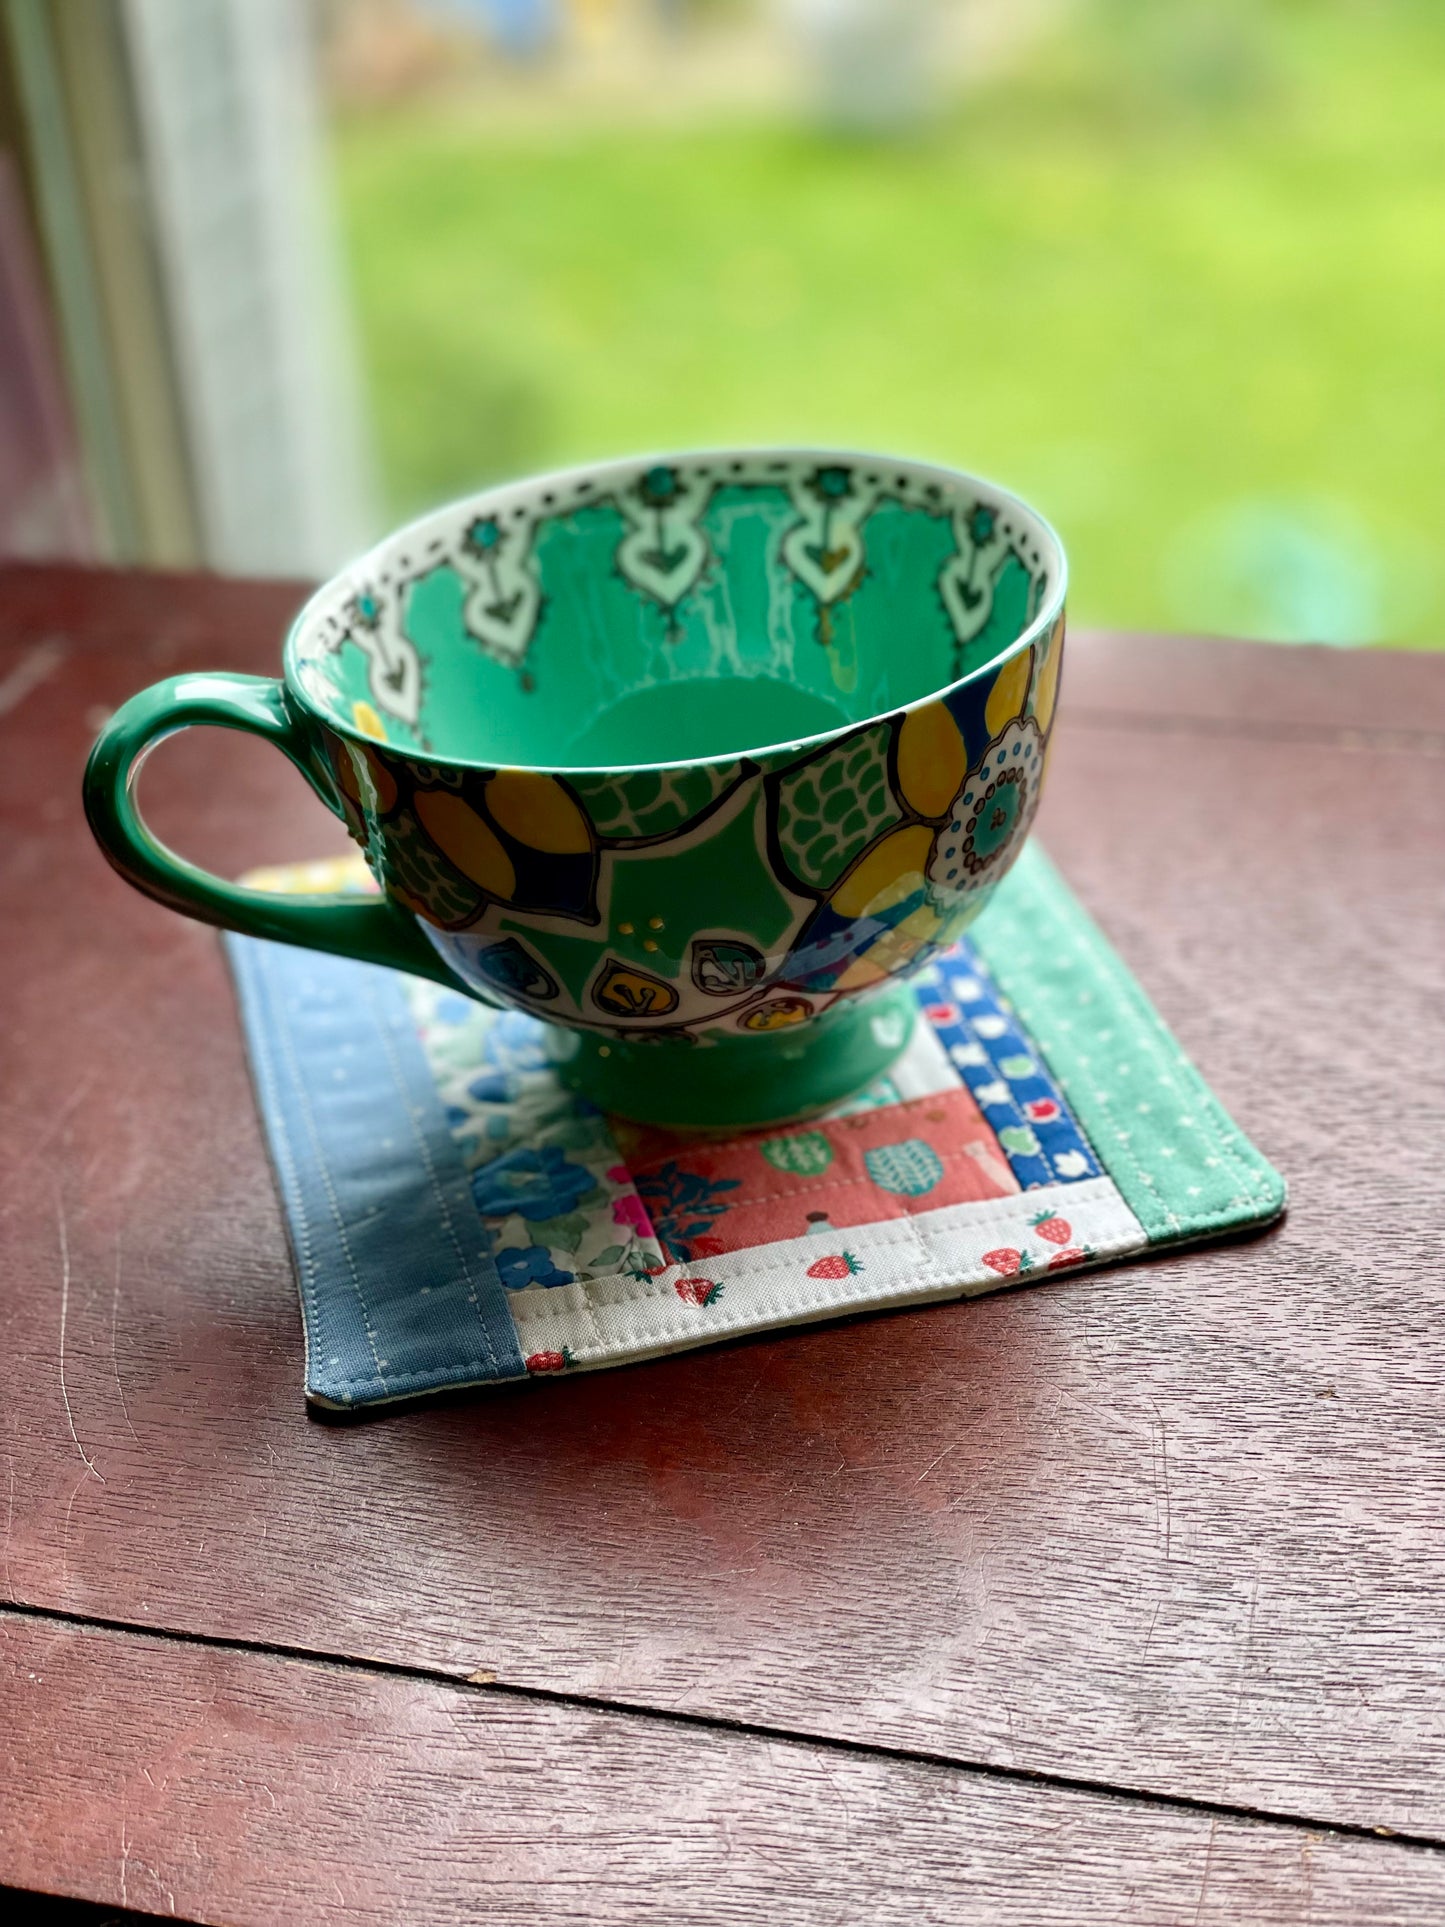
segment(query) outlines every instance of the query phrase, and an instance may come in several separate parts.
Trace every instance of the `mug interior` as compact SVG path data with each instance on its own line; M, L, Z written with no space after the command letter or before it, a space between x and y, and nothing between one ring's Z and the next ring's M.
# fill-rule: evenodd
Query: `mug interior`
M993 485L944 468L815 450L756 454L701 454L609 464L490 491L443 509L391 537L324 588L300 616L287 648L292 680L335 728L453 764L558 769L617 768L722 757L825 734L916 702L982 669L1048 627L1063 599L1064 563L1053 531L1020 501Z

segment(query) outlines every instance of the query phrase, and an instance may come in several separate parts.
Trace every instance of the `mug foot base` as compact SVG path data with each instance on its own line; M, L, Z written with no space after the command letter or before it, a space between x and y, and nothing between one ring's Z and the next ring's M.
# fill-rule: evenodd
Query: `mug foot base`
M907 985L898 985L869 999L844 1001L796 1030L694 1042L676 1037L652 1041L607 1039L585 1032L552 1030L548 1042L561 1081L603 1110L645 1124L686 1131L731 1132L789 1122L829 1108L881 1076L906 1046L917 1018L917 1002Z

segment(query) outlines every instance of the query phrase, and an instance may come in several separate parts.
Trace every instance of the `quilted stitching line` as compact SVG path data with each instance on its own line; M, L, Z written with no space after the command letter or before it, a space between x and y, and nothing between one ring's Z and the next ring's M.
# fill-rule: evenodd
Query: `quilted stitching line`
M906 1244L921 1236L930 1240L965 1235L962 1226L919 1227L917 1218L875 1221L865 1225L840 1228L839 1243L846 1243L849 1230L867 1234L869 1248ZM591 1285L606 1287L607 1296L596 1295L596 1304L636 1302L652 1297L666 1300L674 1290L674 1280L641 1279L634 1274L619 1273L576 1282L573 1289L590 1294ZM509 1294L514 1317L566 1316L581 1306L569 1308L559 1288L535 1288ZM766 1270L790 1270L806 1254L799 1253L766 1266L751 1266L744 1270L729 1268L720 1283L744 1282ZM675 1264L667 1268L684 1276L701 1274L705 1268L724 1269L717 1258L700 1260L696 1265ZM990 1217L972 1221L980 1231L991 1231L991 1227L1018 1223L1017 1218ZM750 1251L764 1252L778 1248L776 1244L765 1244L720 1255L729 1261L747 1257ZM623 1279L632 1278L634 1289L625 1292L618 1289ZM1040 1194L1029 1194L1030 1202Z
M494 1373L500 1371L491 1340L483 1322L473 1270L463 1251L451 1211L440 1183L430 1145L419 1125L415 1102L406 1086L396 1048L385 1014L377 1006L374 980L368 976L364 981L364 996L382 1042L391 1076L426 1172L428 1184L462 1275L466 1282L468 1301L478 1315L481 1343Z
M322 1182L362 1316L367 1343L376 1367L376 1380L384 1387L388 1382L376 1348L371 1309L362 1286L354 1252L347 1232L326 1154L296 1055L288 1013L282 1013L277 1027ZM365 1378L340 1381L349 1388L368 1383Z
M591 1369L640 1354L649 1355L682 1339L692 1348L773 1328L846 1316L861 1308L884 1309L980 1296L1006 1284L976 1278L943 1280L936 1276L919 1278L917 1286L882 1297L858 1294L800 1304L778 1306L776 1315L739 1319L736 1324L717 1323L705 1328L676 1325L651 1328L634 1339L599 1348L597 1358L583 1357L577 1360L579 1369ZM1137 1244L1111 1248L1097 1247L1093 1256L1068 1269L1069 1278L1093 1270L1131 1251L1144 1248L1145 1239Z
M1079 929L1095 978L1106 981L1112 994L1124 1003L1135 1022L1134 1037L1143 1041L1151 1063L1164 1072L1170 1094L1183 1102L1193 1102L1194 1091L1180 1089L1179 1077L1197 1089L1204 1101L1199 1107L1207 1120L1200 1129L1213 1150L1226 1158L1237 1178L1244 1181L1248 1202L1258 1201L1254 1186L1259 1173L1243 1167L1237 1155L1238 1132L1231 1122L1228 1133L1220 1129L1223 1112L1183 1053L1176 1047L1166 1053L1156 1014L1147 1003L1137 982L1126 974L1094 925L1081 920Z
M1055 1191L1065 1194L1059 1201L1061 1210L1066 1204L1077 1213L1080 1206L1105 1205L1115 1209L1129 1210L1112 1179L1105 1175L1097 1178L1053 1186L1001 1198L948 1205L891 1219L869 1221L853 1227L834 1227L839 1242L846 1243L849 1233L865 1233L874 1245L907 1242L915 1225L921 1225L925 1237L961 1235L966 1228L1018 1224L1021 1214L1049 1201ZM707 1266L723 1269L752 1252L775 1250L788 1241L774 1241L686 1264L677 1261L667 1269L686 1274ZM576 1281L575 1288L584 1290L591 1284L612 1285L615 1279L634 1277L643 1294L652 1293L665 1297L673 1288L670 1282L664 1285L627 1271ZM534 1287L508 1293L514 1309L520 1304L555 1305L562 1291L555 1287ZM928 1219L965 1211L969 1213L966 1227L957 1223L929 1225ZM815 1239L821 1256L825 1240ZM794 1260L778 1260L781 1265Z
M784 1260L750 1269L746 1276L729 1282L756 1284L780 1274L793 1272L797 1260ZM659 1342L698 1332L697 1324L678 1324L654 1329L647 1334L648 1342ZM902 1228L914 1236L895 1241L900 1243L913 1242L921 1262L931 1267L934 1261L910 1221ZM710 1328L714 1332L733 1329L723 1319L715 1320ZM566 1308L559 1307L552 1317L559 1320L567 1316ZM599 1335L599 1349L607 1350ZM622 1302L639 1302L630 1297ZM658 1292L660 1298L666 1295Z
M1106 1128L1119 1156L1133 1174L1155 1198L1159 1212L1170 1230L1177 1233L1182 1229L1181 1221L1164 1197L1152 1172L1139 1158L1133 1147L1131 1134L1119 1123L1114 1104L1114 1094L1097 1078L1091 1056L1076 1060L1076 1067L1091 1094L1105 1106ZM1157 1060L1157 1043L1147 1035L1143 1039L1130 1036L1129 1047L1132 1053L1142 1041L1146 1055ZM1100 975L1097 955L1089 954L1093 950L1087 931L1081 931L1084 949L1092 966L1091 975L1097 984ZM1048 928L1057 943L1059 935L1057 918L1051 911L1048 915ZM1109 982L1108 991L1114 991L1119 987ZM1043 893L1035 889L1036 898Z
M764 1308L754 1307L735 1313L730 1323L726 1314L702 1327L693 1322L651 1325L631 1342L624 1340L598 1341L599 1361L638 1351L649 1351L680 1338L700 1344L717 1338L765 1328L769 1322L785 1324L804 1319L843 1315L858 1305L885 1306L911 1303L922 1297L945 1298L977 1295L1005 1285L1006 1279L948 1276L921 1236L916 1240L923 1270L904 1287L883 1292L865 1290L776 1306L776 1317L769 1321ZM1067 1269L1070 1276L1147 1246L1147 1236L1135 1218L1136 1237L1121 1235L1095 1243L1091 1257ZM791 1267L776 1265L758 1268L728 1282L754 1286ZM567 1313L561 1310L536 1316L537 1324L563 1319ZM623 1304L640 1302L628 1297Z
M976 1217L970 1207L944 1207L948 1211L970 1208L967 1226L955 1223L928 1225L926 1214L854 1227L868 1234L869 1248L913 1246L929 1265L936 1261L928 1245L965 1236L969 1229L1018 1223L1019 1211L982 1207ZM558 1304L556 1291L544 1288L532 1292L510 1294L514 1318L530 1322L565 1320L585 1309L595 1326L595 1308L590 1293L585 1305ZM1068 1186L1070 1203L1103 1206L1143 1232L1108 1177ZM749 1285L784 1273L794 1274L804 1254L795 1250L785 1257L749 1264L745 1269L730 1269L724 1281L727 1284ZM665 1302L674 1293L674 1281L637 1280L637 1289L609 1296L598 1304L644 1303L650 1300ZM671 1268L685 1275L696 1268L682 1264ZM1099 1187L1089 1198L1079 1196L1088 1186ZM1095 1247L1101 1240L1107 1240L1108 1231L1094 1234ZM753 1247L759 1253L778 1248L775 1245ZM1032 1201L1045 1193L1018 1194ZM579 1281L578 1288L587 1293L589 1281ZM840 1229L840 1240L846 1242L846 1228ZM611 1286L612 1279L594 1281ZM681 1326L679 1330L697 1329L694 1326ZM723 1254L729 1258L747 1254Z
M592 1338L599 1351L606 1351L606 1344L601 1329L597 1321L596 1308L591 1294L587 1289L586 1281L580 1281L582 1286L582 1302L579 1308L592 1332ZM517 1322L515 1308L513 1312L514 1326ZM563 1309L558 1306L558 1315Z
M300 1183L294 1149L277 1088L274 1059L270 1041L270 1029L280 1027L286 1020L277 1012L275 996L263 963L265 954L256 948L236 946L230 952L234 965L244 974L254 997L270 1016L270 1026L257 1026L253 1047L274 1142L296 1234L295 1249L302 1276L303 1305L310 1315L303 1318L304 1374L308 1386L311 1378L311 1346L313 1325L319 1327L321 1313L317 1293L318 1270L311 1235L311 1224Z
M1249 1143L1164 1026L1132 976L1042 853L1034 852L1016 870L1011 894L1026 897L1035 944L1040 927L1046 929L1056 956L1062 944L1080 960L1088 987L1128 1032L1130 1053L1140 1053L1173 1099L1196 1115L1196 1141L1222 1159L1235 1192L1224 1202L1200 1207L1201 1227L1227 1225L1235 1213L1269 1205L1277 1195L1275 1174ZM1190 1229L1162 1193L1154 1171L1139 1156L1117 1112L1118 1093L1101 1080L1090 1057L1079 1051L1064 1087L1083 1085L1098 1107L1088 1126L1100 1142L1107 1137L1121 1164L1152 1198L1165 1230L1178 1236ZM1009 954L1020 944L1022 918L1010 909L990 923L993 942L978 943L999 982L1007 984ZM1058 1048L1073 1058L1073 1048L1050 1036L1054 1024L1049 1011L1031 1007L1031 1026L1047 1057ZM1056 985L1042 986L1056 1002L1062 994ZM1058 1027L1072 1031L1072 1020L1057 1016ZM1073 909L1066 921L1058 904ZM998 961L988 955L998 943Z
M1253 1161L1247 1163L1238 1155L1244 1140L1232 1120L1227 1120L1218 1102L1178 1046L1167 1053L1157 1017L1136 982L1122 968L1097 931L1087 923L1080 924L1096 978L1102 977L1126 1006L1135 1024L1135 1036L1144 1040L1150 1061L1164 1071L1170 1095L1193 1106L1196 1102L1204 1120L1198 1128L1211 1149L1223 1157L1237 1184L1243 1184L1243 1202L1249 1205L1263 1203L1269 1195L1263 1172ZM1171 1211L1170 1220L1175 1229L1183 1229L1179 1219ZM1182 1076L1190 1088L1181 1090L1178 1079ZM1145 1172L1152 1187L1154 1178Z
M754 1285L782 1275L796 1275L797 1258L758 1264L730 1277L725 1283ZM664 1303L673 1296L673 1284L625 1293L611 1302L624 1305L654 1301ZM531 1322L564 1321L582 1307L542 1306L515 1314ZM900 1245L911 1243L925 1263L933 1262L916 1233L912 1238L903 1237L887 1241ZM679 1331L699 1329L694 1323L675 1328ZM712 1328L717 1328L722 1321L714 1319Z
M795 1190L782 1193L769 1193L759 1196L750 1192L737 1201L740 1206L749 1207L802 1199L823 1192L861 1193L868 1196L877 1195L880 1206L886 1201L896 1201L899 1208L893 1215L917 1214L918 1210L938 1208L921 1204L904 1193L889 1192L865 1178L848 1177L834 1180L830 1185L826 1180L801 1182ZM950 1162L973 1165L977 1162L966 1151L944 1152L932 1147L945 1165ZM991 1147L1000 1163L1007 1163L1006 1155L1001 1148ZM1024 1195L1020 1189L1005 1195L1011 1198Z
M629 1342L624 1339L598 1345L598 1361L650 1352L681 1338L694 1345L768 1326L846 1314L850 1308L871 1305L881 1309L888 1305L981 1295L1004 1284L970 1274L960 1279L943 1271L946 1255L926 1248L959 1235L959 1227L942 1225L922 1230L912 1219L893 1232L878 1235L870 1244L914 1245L926 1271L906 1288L879 1292L865 1289L776 1307L776 1316L769 1320L764 1307L753 1306L729 1319L725 1315L702 1329L692 1322L652 1326ZM1117 1195L1096 1200L1114 1212L1116 1221L1093 1232L1092 1256L1069 1269L1071 1275L1147 1247L1149 1241L1142 1225ZM781 1271L791 1271L795 1259L757 1265L727 1281L743 1285L763 1284ZM540 1307L528 1319L566 1319L566 1309L559 1307L549 1313ZM645 1293L616 1301L622 1305L641 1301ZM1114 1189L1107 1179L1092 1182Z

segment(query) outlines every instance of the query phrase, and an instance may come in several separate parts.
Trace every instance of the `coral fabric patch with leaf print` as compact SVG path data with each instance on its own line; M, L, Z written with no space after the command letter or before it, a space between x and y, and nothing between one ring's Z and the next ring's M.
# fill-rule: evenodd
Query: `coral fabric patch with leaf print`
M835 1228L882 1221L919 1210L1009 1196L1021 1188L996 1139L967 1090L962 1088L812 1124L802 1130L761 1132L722 1141L690 1139L614 1126L627 1152L627 1163L658 1239L671 1261L683 1263L805 1235L828 1236Z

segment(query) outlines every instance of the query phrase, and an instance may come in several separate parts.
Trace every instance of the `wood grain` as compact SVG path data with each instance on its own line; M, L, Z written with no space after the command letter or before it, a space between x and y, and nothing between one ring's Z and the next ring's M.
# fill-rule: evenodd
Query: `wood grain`
M1438 659L1428 654L1309 646L1268 646L1228 640L1097 632L1073 637L1064 680L1071 729L1127 718L1149 723L1171 732L1233 725L1245 735L1274 727L1297 736L1382 733L1414 738L1425 732L1445 733L1445 682Z
M8 1793L0 1818L0 1872L19 1856L32 1880L109 1902L243 1924L330 1918L354 1922L757 1923L1026 1927L1311 1923L1419 1923L1445 1911L1445 1853L1156 1805L755 1736L150 1638L0 1619L0 1747Z
M1289 1221L1272 1237L974 1303L858 1322L339 1429L304 1420L295 1296L216 939L127 891L91 848L74 798L92 715L166 667L268 667L295 591L183 581L122 585L117 634L149 641L111 650L104 576L43 595L31 576L0 595L1 670L50 637L66 652L0 723L0 934L9 997L0 1102L0 1348L11 1364L0 1448L0 1595L71 1612L513 1682L1283 1813L1445 1836L1445 1545L1438 1389L1445 1372L1445 1233L1440 1216L1445 740L1404 736L1389 719L1440 716L1445 661L1122 641L1077 646L1043 833L1051 849L1231 1108L1294 1185ZM197 736L163 748L146 776L161 832L227 870L325 847L340 833L260 745ZM1165 656L1186 694L1170 728Z

